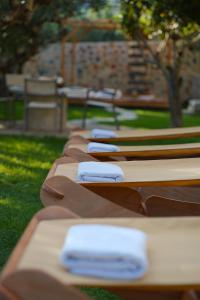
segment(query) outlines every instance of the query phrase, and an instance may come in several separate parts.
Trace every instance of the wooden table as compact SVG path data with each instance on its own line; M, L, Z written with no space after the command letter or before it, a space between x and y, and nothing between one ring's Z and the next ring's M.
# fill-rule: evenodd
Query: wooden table
M104 103L110 103L114 102L115 105L120 107L135 108L141 108L164 109L168 109L169 107L168 102L165 100L159 99L155 99L147 101L137 99L137 97L129 96L125 96L122 98L113 100L109 99L102 98L94 99L94 101ZM70 104L83 105L85 105L86 98L84 97L67 97L68 100Z

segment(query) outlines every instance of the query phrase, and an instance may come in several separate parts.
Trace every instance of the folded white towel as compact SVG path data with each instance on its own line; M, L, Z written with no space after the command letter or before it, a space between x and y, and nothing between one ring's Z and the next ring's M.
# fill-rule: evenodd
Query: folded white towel
M119 166L112 164L108 163L96 162L82 162L80 163L79 163L77 175L77 180L81 182L119 182L124 181L124 174L122 170Z
M82 225L75 225L70 228L65 240L61 253L60 258L61 263L73 273L82 275L86 275L104 278L117 279L136 279L142 277L147 270L148 265L146 245L147 238L145 233L139 230L131 228L93 224L86 224Z
M111 130L97 129L93 129L91 132L91 136L94 138L113 138L117 137L117 133Z
M100 143L99 143L92 142L88 144L87 149L88 153L95 152L116 152L120 150L119 147L115 146L115 145Z

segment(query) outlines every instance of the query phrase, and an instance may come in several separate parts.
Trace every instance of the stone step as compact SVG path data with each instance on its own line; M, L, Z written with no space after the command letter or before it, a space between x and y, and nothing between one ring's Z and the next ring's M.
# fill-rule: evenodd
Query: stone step
M131 71L133 72L129 72L128 76L129 74L129 77L142 76L146 76L146 72L138 71Z
M136 84L137 85L149 85L152 83L149 81L142 80L144 81L140 80L129 80L128 84L132 85Z

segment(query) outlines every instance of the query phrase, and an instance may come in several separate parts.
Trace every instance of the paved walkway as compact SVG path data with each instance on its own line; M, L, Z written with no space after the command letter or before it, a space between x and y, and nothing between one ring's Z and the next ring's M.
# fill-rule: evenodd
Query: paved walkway
M114 118L112 117L95 117L87 119L86 126L87 129L92 129L96 127L101 128L106 128L115 129ZM117 117L119 121L128 120L136 120L138 117L136 113L132 110L116 107L116 109ZM76 120L68 121L68 127L73 130L75 128L81 128L82 126L82 120L80 119L74 119ZM109 105L102 103L102 105L105 109L107 111L112 113L112 107ZM106 122L111 122L114 124L103 124L101 123L108 123Z

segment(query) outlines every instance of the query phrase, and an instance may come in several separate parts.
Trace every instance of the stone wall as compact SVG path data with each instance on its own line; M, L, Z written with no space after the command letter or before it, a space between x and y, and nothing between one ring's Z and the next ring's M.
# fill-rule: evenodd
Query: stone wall
M106 87L119 88L125 93L130 93L130 90L134 90L132 84L139 86L140 82L144 82L143 90L154 93L159 97L167 98L167 91L166 82L162 75L161 71L157 69L147 51L143 51L142 55L134 42L122 42L91 42L77 43L75 47L73 44L67 43L65 47L65 65L66 81L68 85L76 85L98 87ZM25 64L24 68L24 72L34 75L59 75L61 69L60 64L61 52L60 43L50 45L46 48L41 50L38 54ZM191 94L192 76L200 74L200 51L188 52L185 56L185 60L182 69L183 84L182 85L182 98L186 98ZM136 74L143 74L142 77L137 77Z

